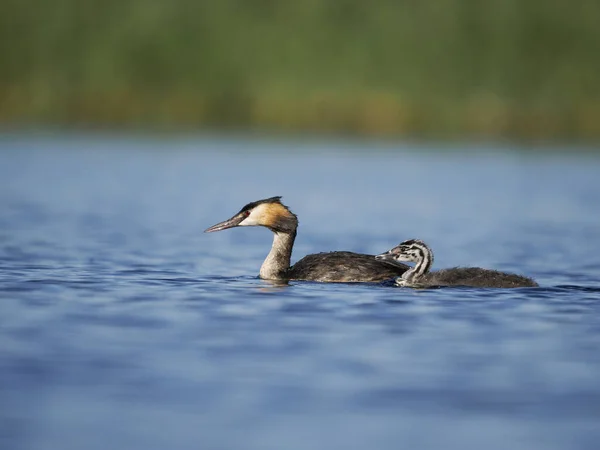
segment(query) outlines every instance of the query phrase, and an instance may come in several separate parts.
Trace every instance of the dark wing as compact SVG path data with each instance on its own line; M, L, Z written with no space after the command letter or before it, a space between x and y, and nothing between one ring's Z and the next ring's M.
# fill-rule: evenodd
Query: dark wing
M539 286L535 281L530 278L515 274L502 272L494 270L478 268L462 268L458 267L438 271L430 273L430 282L441 285L500 288L533 287Z
M368 255L342 251L314 254L308 255L300 260L289 269L286 278L293 280L309 280L331 282L377 282L401 276L409 267L401 263L391 264L375 259L374 255Z

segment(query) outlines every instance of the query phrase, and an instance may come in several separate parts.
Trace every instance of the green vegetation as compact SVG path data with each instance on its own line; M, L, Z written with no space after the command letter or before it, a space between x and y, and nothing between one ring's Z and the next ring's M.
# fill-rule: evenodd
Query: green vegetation
M199 127L237 127L292 131L324 131L379 135L510 137L600 139L600 2L593 0L554 1L540 0L372 0L71 0L1 0L0 5L0 123L11 124L188 128Z

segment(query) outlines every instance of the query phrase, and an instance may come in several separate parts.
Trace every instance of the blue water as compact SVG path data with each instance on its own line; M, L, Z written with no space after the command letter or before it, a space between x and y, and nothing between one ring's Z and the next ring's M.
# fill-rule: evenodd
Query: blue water
M5 135L0 138L0 448L5 449L316 449L353 448L538 449L597 449L600 436L600 158L563 149L549 153L470 145L465 152L411 145L277 140L81 136ZM272 241L268 229L242 228L204 235L203 229L232 215L248 202L279 194L301 219L293 260L313 251L338 250L379 253L408 238L423 238L436 252L436 267L477 265L534 276L541 288L506 290L451 289L413 290L382 284L326 284L299 282L277 287L256 277Z

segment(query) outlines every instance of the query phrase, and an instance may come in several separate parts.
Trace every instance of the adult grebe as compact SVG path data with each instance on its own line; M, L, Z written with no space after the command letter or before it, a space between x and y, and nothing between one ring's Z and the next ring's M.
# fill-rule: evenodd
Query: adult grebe
M530 278L514 274L473 267L469 268L454 268L444 269L434 272L429 272L434 260L433 251L421 240L412 239L403 242L387 252L376 256L378 260L415 262L415 266L396 279L396 285L401 286L420 288L435 286L458 286L500 288L537 287L537 283Z
M290 267L290 261L298 224L297 216L281 203L281 196L261 200L247 204L233 217L210 227L204 232L213 232L239 226L263 226L271 230L275 234L272 247L261 267L259 275L262 279L279 280L309 280L325 282L376 282L400 276L410 267L392 260L377 260L374 255L370 255L341 251L307 255Z

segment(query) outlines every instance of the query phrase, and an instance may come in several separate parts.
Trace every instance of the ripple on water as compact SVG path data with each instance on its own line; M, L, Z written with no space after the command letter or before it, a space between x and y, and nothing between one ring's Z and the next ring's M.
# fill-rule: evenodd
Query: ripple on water
M104 148L106 143L85 140L85 146L62 143L48 153L43 139L24 152L0 152L0 177L12 188L0 192L6 207L0 221L0 447L5 448L121 448L219 448L290 449L351 447L393 449L401 442L412 448L446 448L527 449L594 448L600 439L598 423L600 412L600 287L597 280L598 256L589 249L597 247L597 161L539 161L507 154L465 157L403 153L364 157L335 155L237 155L233 166L230 155L188 151L176 145L167 152L140 151L136 143L114 142L123 152L85 152L80 147ZM258 269L272 241L265 230L241 229L203 236L201 229L231 215L247 201L281 193L302 220L295 258L304 253L340 249L377 253L409 237L424 238L436 249L436 266L482 265L534 276L543 287L506 290L455 288L413 290L395 287L391 281L371 284L272 283L257 279ZM428 183L411 194L411 214L398 206L397 167L401 167L408 187L426 175ZM197 192L235 192L239 194L215 198ZM272 176L255 180L266 167ZM215 143L193 142L208 149Z

